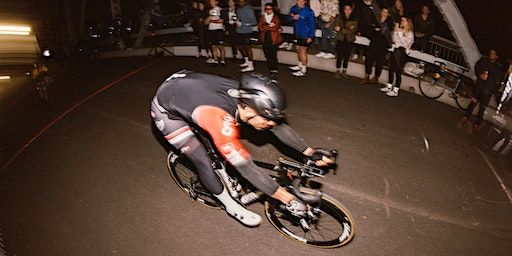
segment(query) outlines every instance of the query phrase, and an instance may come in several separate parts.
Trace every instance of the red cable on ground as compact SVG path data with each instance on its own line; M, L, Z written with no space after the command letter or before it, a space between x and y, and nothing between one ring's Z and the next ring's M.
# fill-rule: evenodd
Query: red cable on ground
M127 78L135 74L156 63L161 60L156 61L148 64L131 72L116 80L106 85L91 95L82 100L64 112L42 129L36 134L15 153L11 158L2 168L2 170L7 169L12 162L34 141L40 136L47 130L69 113L90 99L109 88Z

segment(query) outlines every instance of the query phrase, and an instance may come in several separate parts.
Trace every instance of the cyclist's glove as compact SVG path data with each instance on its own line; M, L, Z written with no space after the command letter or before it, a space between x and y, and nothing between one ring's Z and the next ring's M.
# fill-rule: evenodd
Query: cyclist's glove
M328 150L320 148L314 148L314 151L312 155L308 157L308 160L315 162L323 159L324 156L328 158L330 158L334 161L337 155L337 150Z

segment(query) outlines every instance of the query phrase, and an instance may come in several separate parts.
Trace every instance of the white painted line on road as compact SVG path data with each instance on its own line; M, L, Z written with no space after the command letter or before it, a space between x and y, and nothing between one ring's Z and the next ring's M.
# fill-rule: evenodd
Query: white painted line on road
M494 174L500 185L502 189L508 198L510 203L512 203L512 193L505 184L503 180L499 175L488 159L483 152L479 149L478 150L479 152L483 158L486 162L489 167Z
M425 153L427 153L428 155L429 151L429 143L427 138L423 130L421 128L421 133L424 141L425 147Z
M510 241L510 237L501 234L497 232L493 232L497 228L492 226L485 226L478 222L474 222L466 219L462 219L459 217L454 217L441 213L432 211L429 209L425 209L415 206L394 201L389 198L382 197L377 195L370 194L360 190L333 183L326 182L322 182L323 185L329 189L337 191L348 195L352 198L377 204L392 208L399 211L406 212L432 220L438 221L455 225L470 229L500 238L504 238ZM366 218L363 215L362 218Z

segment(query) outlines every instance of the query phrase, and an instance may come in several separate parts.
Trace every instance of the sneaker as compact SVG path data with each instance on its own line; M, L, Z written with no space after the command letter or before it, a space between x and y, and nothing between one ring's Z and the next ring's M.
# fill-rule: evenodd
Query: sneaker
M247 62L245 62L239 65L241 68L245 68L245 67L249 66L249 63Z
M293 44L292 43L288 43L287 47L286 45L286 50L291 51L293 48Z
M296 199L295 199L291 201L286 205L286 209L293 215L297 217L302 218L306 216L307 214L307 206L303 203Z
M242 72L249 72L254 71L254 67L251 65L248 66L240 70Z
M392 97L397 97L398 95L398 90L399 92L398 88L392 88L394 89L386 93L387 96Z
M293 71L297 71L301 70L302 67L301 67L297 65L295 66L293 66L289 68Z
M287 47L288 45L288 43L287 42L283 42L278 46L278 48L282 49Z
M226 65L226 62L224 61L220 61L220 65L223 67L227 66Z
M277 74L278 72L278 70L270 70L270 73L273 74Z
M320 52L314 56L318 57L323 57L327 55L327 53L326 53L322 51Z
M386 92L386 93L391 91L392 89L392 84L388 83L386 83L386 85L384 87L380 88L381 93L382 92Z
M323 56L322 57L326 59L334 59L335 57L335 55L331 53L328 53Z
M342 76L340 72L338 71L336 71L335 74L335 78L340 79L341 79Z
M208 58L206 62L206 63L211 64L216 62L216 60L212 58Z
M305 76L305 72L302 72L300 69L299 71L294 72L291 74L297 77L300 77Z

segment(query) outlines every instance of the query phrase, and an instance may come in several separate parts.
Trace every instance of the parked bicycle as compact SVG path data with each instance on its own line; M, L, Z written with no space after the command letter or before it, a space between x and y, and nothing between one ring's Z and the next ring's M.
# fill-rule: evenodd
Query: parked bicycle
M431 69L424 67L424 71L418 78L418 86L422 95L430 99L437 99L442 96L446 92L448 92L450 97L453 98L457 106L463 110L467 110L471 100L471 94L468 87L463 80L463 74L468 71L464 68L462 74L458 74L448 69L445 63L436 61L435 63L435 68Z
M213 164L216 173L233 198L242 204L247 205L258 201L264 204L266 217L274 227L287 237L307 245L323 248L333 248L342 246L351 241L355 232L355 225L351 214L342 204L331 196L322 192L318 188L321 184L313 180L313 178L324 178L327 171L314 166L314 162L310 161L304 164L281 158L274 164L255 162L261 167L267 170L276 181L308 205L307 217L298 217L291 214L281 202L263 194L242 179L233 168L231 168L215 149L205 135L193 129L208 150L208 154ZM194 200L209 207L221 209L222 205L201 183L194 165L184 155L170 151L167 158L167 163L170 174L178 186ZM336 155L336 151L331 152Z

